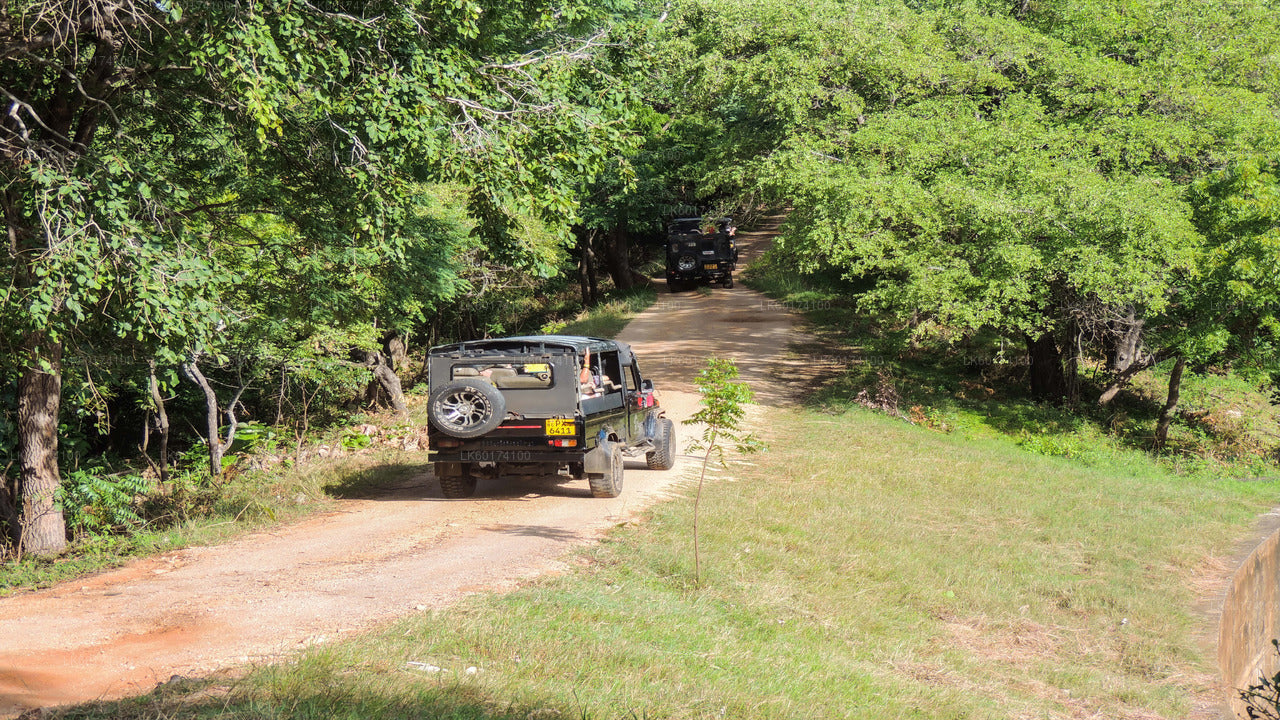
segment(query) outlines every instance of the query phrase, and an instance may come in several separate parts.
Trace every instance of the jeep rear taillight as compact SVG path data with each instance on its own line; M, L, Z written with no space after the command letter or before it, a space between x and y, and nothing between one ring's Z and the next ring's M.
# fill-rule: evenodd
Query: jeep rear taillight
M548 445L552 447L564 448L577 446L577 440L570 438L558 438L548 440Z

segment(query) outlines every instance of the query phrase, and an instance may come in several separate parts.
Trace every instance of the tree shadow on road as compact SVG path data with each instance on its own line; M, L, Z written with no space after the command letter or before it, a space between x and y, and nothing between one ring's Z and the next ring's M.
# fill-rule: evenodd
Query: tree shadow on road
M370 499L403 500L430 496L435 487L429 462L407 461L389 462L353 470L342 474L334 481L323 486L323 490L330 496L341 499Z
M322 487L326 494L337 499L356 500L409 501L445 501L434 477L430 463L405 460L401 462L386 462L341 473L336 479ZM561 475L541 474L483 478L479 481L474 501L495 500L517 500L544 496L567 497L590 497L590 491L586 481ZM632 469L644 469L644 464L632 461L627 464Z

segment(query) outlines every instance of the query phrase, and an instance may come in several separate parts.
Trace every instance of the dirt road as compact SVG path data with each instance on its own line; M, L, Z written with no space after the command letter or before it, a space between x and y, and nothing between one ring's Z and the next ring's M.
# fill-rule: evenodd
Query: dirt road
M566 553L656 501L682 476L682 466L665 473L647 471L642 460L628 462L625 491L615 500L590 499L585 482L531 486L508 481L482 481L474 500L443 501L422 455L423 473L373 499L342 501L336 511L220 546L185 549L47 590L0 600L0 716L25 709L140 694L175 675L197 676L241 664L281 659L304 646L369 628L396 617L446 605L470 593L507 589L532 576L561 570ZM708 356L733 357L765 405L787 401L786 382L774 382L791 374L787 344L801 340L789 311L740 286L730 290L659 296L659 302L627 326L620 339L632 343L647 374L654 377L669 415L679 422L696 410L692 379ZM739 234L744 261L756 255L772 235L766 232Z

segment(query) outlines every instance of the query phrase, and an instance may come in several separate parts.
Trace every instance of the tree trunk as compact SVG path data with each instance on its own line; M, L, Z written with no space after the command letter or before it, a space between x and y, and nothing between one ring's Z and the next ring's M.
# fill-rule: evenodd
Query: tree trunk
M622 226L614 226L605 236L602 248L607 269L617 289L626 290L635 286L631 275L629 261L629 238Z
M1098 402L1099 405L1105 407L1116 397L1127 382L1130 376L1123 375L1113 380L1103 391L1100 396Z
M603 251L606 267L617 289L622 290L628 290L640 285L648 285L651 281L647 277L631 268L629 254L630 250L629 235L624 226L618 224L606 234L603 246Z
M43 336L31 338L32 360L18 381L17 394L20 475L19 482L19 551L40 557L56 556L66 548L65 522L57 498L60 482L58 462L58 419L60 406L62 345Z
M1137 374L1168 358L1168 354L1163 353L1145 355L1140 361L1130 364L1125 370L1114 377L1099 398L1099 405L1106 406L1116 397L1121 389Z
M590 306L600 301L597 277L597 261L593 246L596 231L579 228L575 232L577 239L579 282L583 306Z
M1142 333L1144 326L1144 320L1138 319L1134 308L1130 306L1125 309L1127 318L1110 322L1111 330L1108 340L1108 365L1110 370L1117 373L1121 373L1125 371L1133 364L1138 361L1142 345Z
M1045 333L1037 338L1026 337L1026 341L1030 360L1029 379L1032 397L1037 400L1060 403L1066 398L1067 386L1063 365L1061 351L1051 333Z
M155 428L160 436L160 444L158 469L160 482L165 482L168 478L167 448L169 439L170 425L165 406L165 400L160 391L158 380L156 376L156 362L152 360L148 362L149 370L149 392L155 408Z
M374 351L365 353L364 364L370 368L379 385L386 394L397 415L407 415L407 408L400 379L381 352Z
M399 335L394 335L386 343L386 349L391 369L398 372L403 371L407 366L409 354L407 348L407 343L405 338Z
M1165 446L1169 429L1180 397L1180 387L1186 362L1185 357L1179 356L1171 373L1168 388L1167 398L1157 423L1155 434L1155 446L1160 449Z
M1064 388L1066 403L1071 406L1078 404L1080 395L1080 376L1079 369L1080 359L1084 356L1083 343L1083 333L1078 323L1073 321L1070 325L1070 331L1069 335L1072 339L1071 346L1067 348L1069 352L1062 362L1064 370Z
M211 477L216 479L221 476L223 448L219 436L218 401L214 390L200 370L195 360L182 364L182 369L185 375L202 390L206 403L206 439L209 448Z

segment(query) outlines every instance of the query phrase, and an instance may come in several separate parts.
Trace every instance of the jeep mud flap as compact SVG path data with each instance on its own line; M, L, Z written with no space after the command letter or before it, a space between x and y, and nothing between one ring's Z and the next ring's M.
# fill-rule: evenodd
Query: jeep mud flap
M617 443L602 437L598 441L596 447L587 452L583 460L584 472L588 474L602 474L608 472L610 464L612 449ZM600 434L604 435L603 429Z

